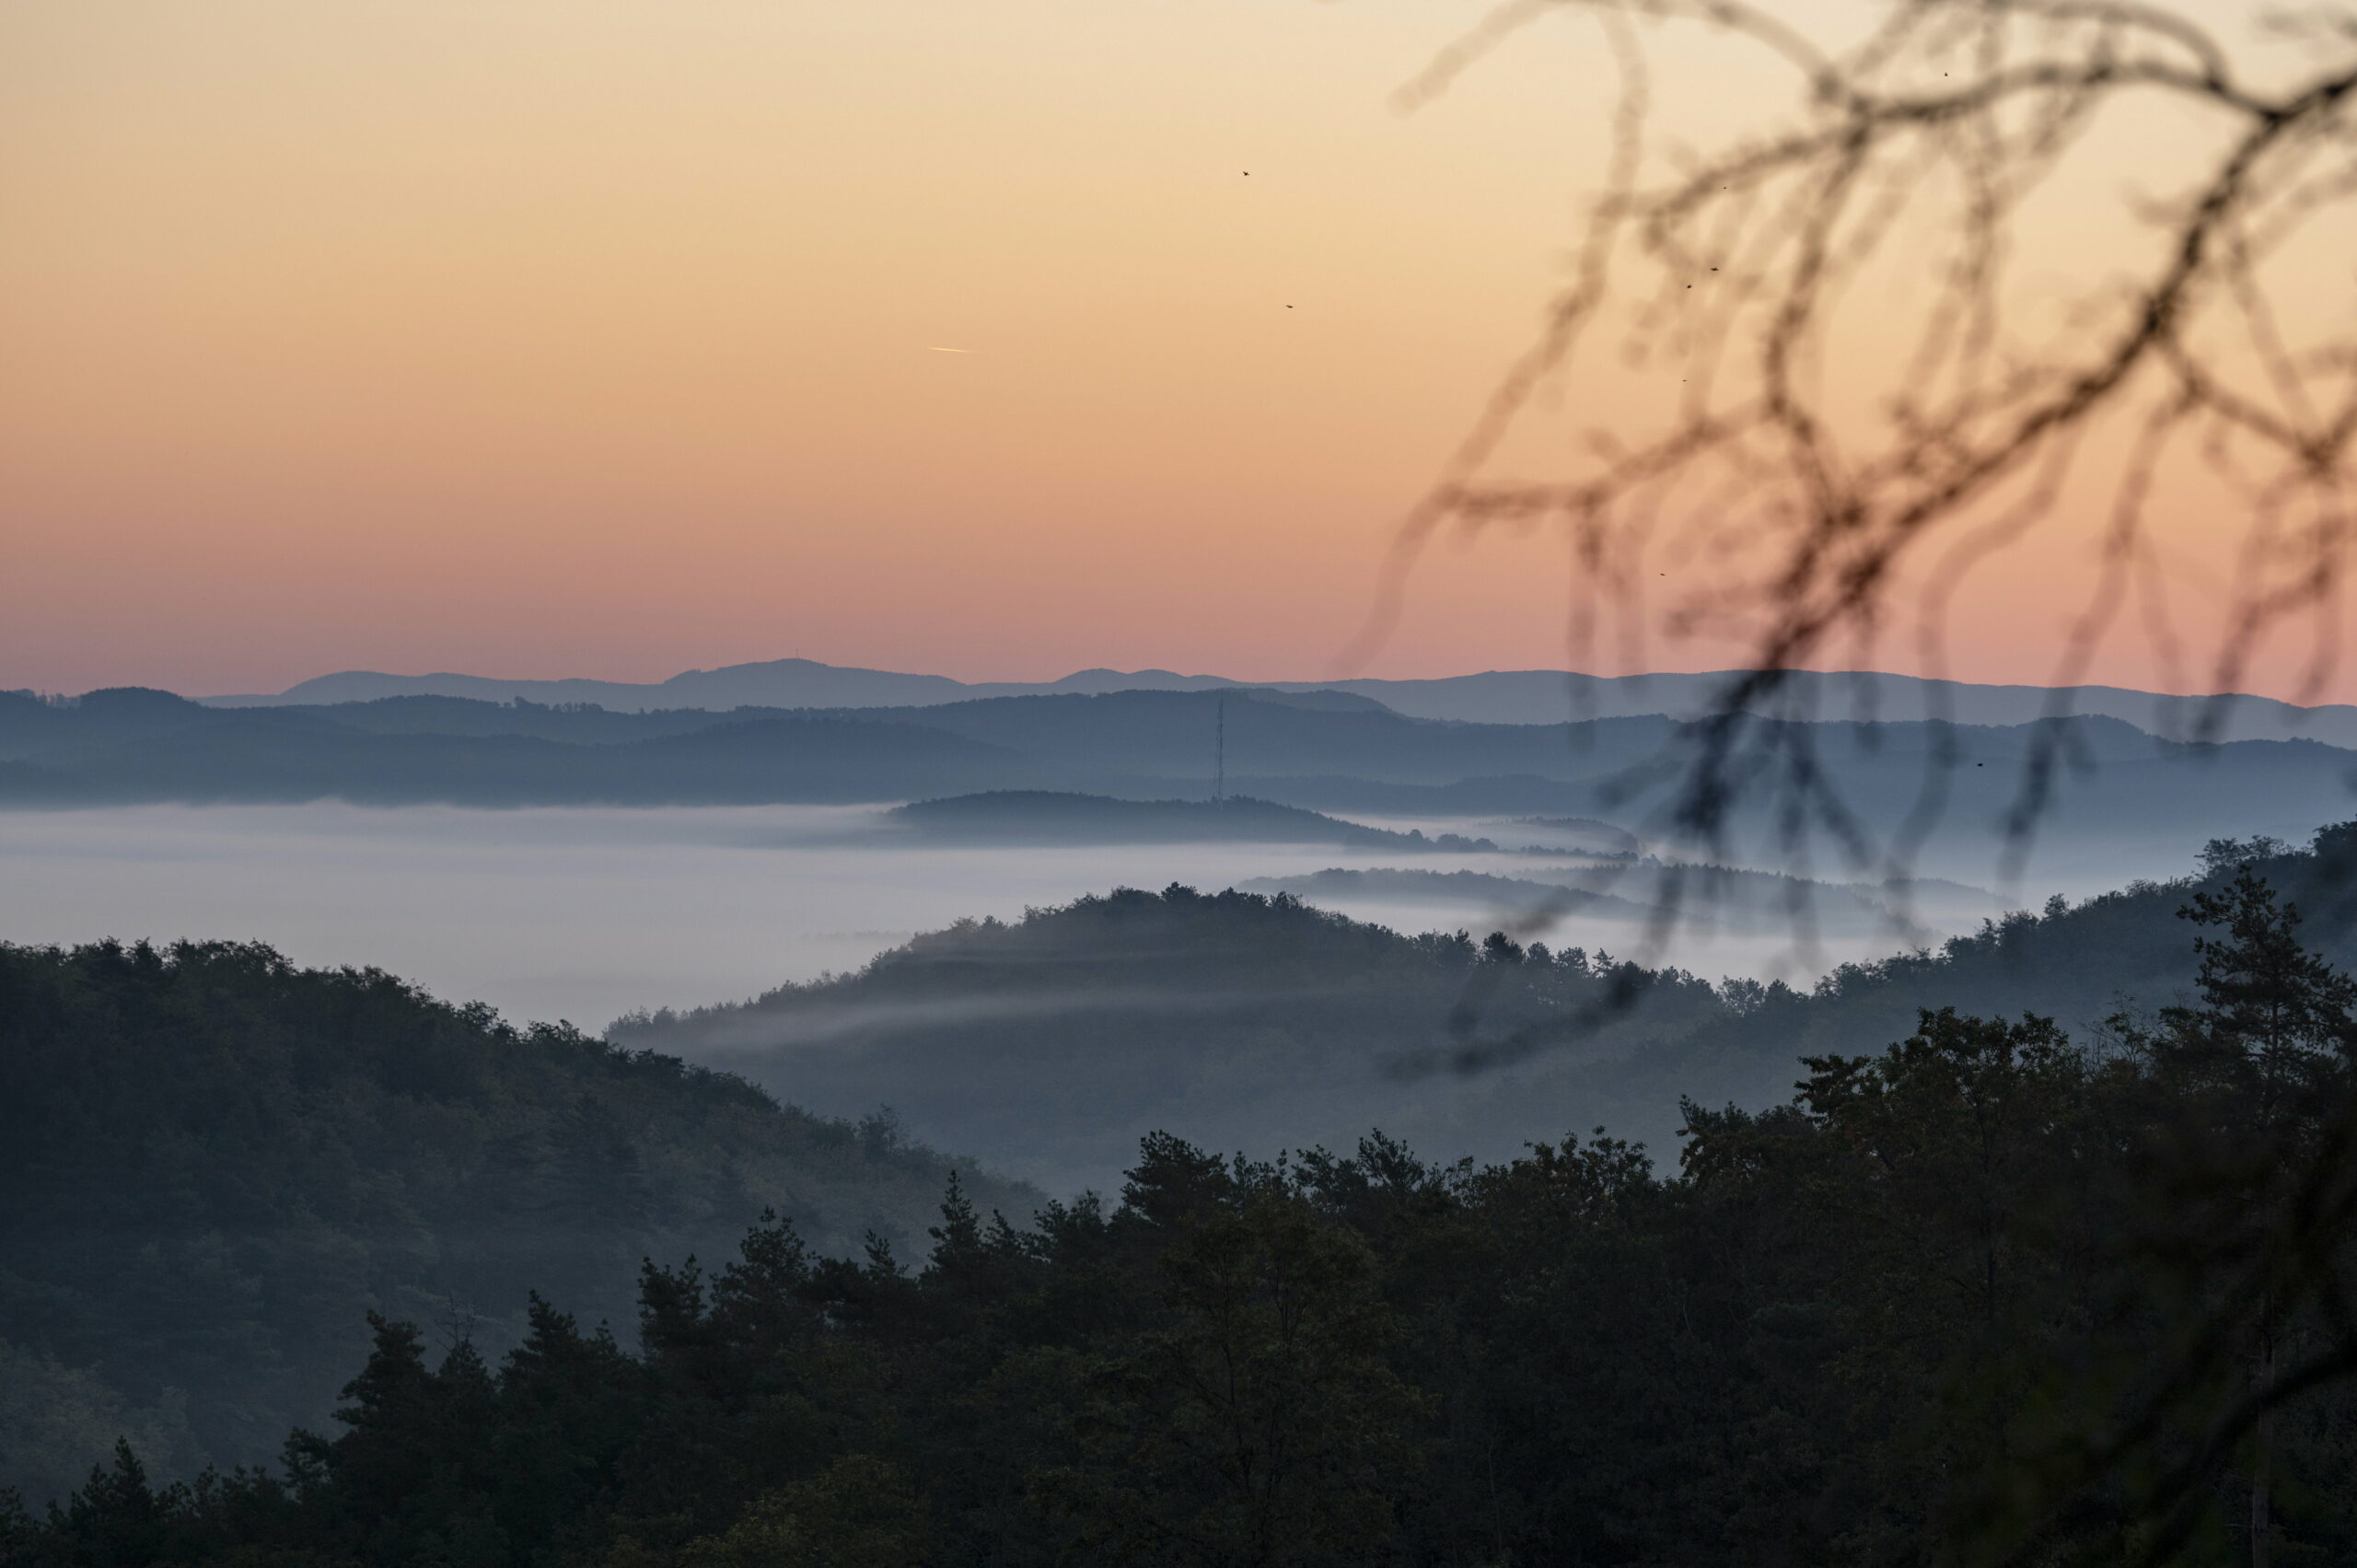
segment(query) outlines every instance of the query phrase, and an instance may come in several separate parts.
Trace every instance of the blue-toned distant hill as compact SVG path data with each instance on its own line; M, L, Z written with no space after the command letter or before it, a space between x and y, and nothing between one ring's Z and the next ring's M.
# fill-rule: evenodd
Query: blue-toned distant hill
M96 691L68 703L0 693L0 807L45 807L168 802L285 802L332 798L369 804L667 806L895 802L998 791L1054 791L1150 801L1208 796L1215 738L1223 731L1231 793L1328 814L1585 817L1655 834L1697 732L1666 717L1628 717L1570 725L1470 724L1412 718L1345 692L1154 691L981 699L923 708L619 712L596 707L418 697L327 706L220 710L150 691ZM1752 745L1805 762L1868 840L1887 840L1911 818L1933 778L1944 807L1919 864L1926 873L1985 880L2028 761L2046 737L2061 741L2055 796L2038 822L2041 865L2078 879L2112 877L2138 846L2261 833L2293 835L2349 811L2356 754L2313 741L2166 742L2112 718L2081 718L2008 726L1753 721ZM1743 798L1729 823L1734 855L1772 859L1784 827L1780 800L1760 794Z
M371 671L345 671L302 681L282 692L227 695L202 699L209 704L226 707L332 704L410 696L434 696L505 703L520 698L545 704L591 703L627 712L683 708L921 706L984 697L1056 692L1085 694L1139 689L1193 691L1239 685L1218 677L1189 677L1156 669L1129 672L1090 668L1051 682L963 682L946 677L832 666L798 657L691 671L651 684L579 679L512 679L452 673L404 676Z
M494 806L590 804L736 804L785 801L875 801L1035 783L1038 770L1008 749L935 727L821 713L668 711L648 714L456 699L403 698L326 707L221 710L140 688L97 691L65 703L0 692L0 804L50 806L158 801L287 801L332 798L372 804L446 803Z
M1434 679L1251 682L1155 669L1126 672L1093 668L1048 682L963 682L942 676L865 669L790 658L682 673L656 684L567 679L508 679L449 673L412 677L354 670L307 680L278 693L203 698L222 706L310 705L426 695L498 702L593 703L619 710L926 706L998 696L1099 693L1140 690L1193 691L1232 687L1286 691L1322 690L1357 694L1411 716L1520 726L1655 714L1686 721L1711 712L1737 671L1605 677L1545 670L1492 671ZM2129 689L2091 685L2058 690L2025 685L1988 685L1877 673L1799 671L1764 705L1763 712L1799 721L1945 722L1977 726L2019 726L2058 714L2111 717L2169 738L2309 739L2357 747L2357 706L2306 707L2247 694L2229 699L2212 714L2194 701ZM2220 722L2215 731L2196 730L2205 716Z
M1093 844L1221 842L1313 844L1411 852L1428 850L1478 852L1496 849L1492 842L1447 833L1428 839L1419 830L1402 832L1369 828L1310 811L1236 795L1214 800L1130 800L1065 792L1001 791L916 802L897 807L887 817L889 829L935 842L1051 844Z

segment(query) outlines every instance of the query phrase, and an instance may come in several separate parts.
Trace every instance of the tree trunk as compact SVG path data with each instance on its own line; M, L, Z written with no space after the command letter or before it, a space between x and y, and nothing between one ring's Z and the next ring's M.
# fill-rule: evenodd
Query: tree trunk
M2273 1411L2268 1409L2260 1413L2256 1428L2249 1504L2252 1568L2269 1568L2270 1517L2269 1486ZM2261 1396L2271 1388L2274 1368L2274 1336L2271 1330L2263 1330L2258 1376Z

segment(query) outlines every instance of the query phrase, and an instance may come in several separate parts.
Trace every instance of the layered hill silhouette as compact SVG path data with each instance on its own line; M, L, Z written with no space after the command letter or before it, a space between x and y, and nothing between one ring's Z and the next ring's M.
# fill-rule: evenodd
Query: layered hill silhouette
M1209 796L1215 735L1223 737L1230 793L1331 815L1586 817L1645 835L1664 816L1696 729L1658 715L1551 725L1475 724L1413 718L1350 692L1169 691L991 698L922 708L617 712L601 707L416 696L328 706L220 709L137 689L90 693L70 703L0 694L0 807L338 799L373 805L439 803L469 806L883 804L994 792L1060 792L1148 802ZM2294 832L2347 812L2356 756L2315 741L2167 742L2116 719L2085 717L2015 726L1756 721L1751 741L1807 761L1865 838L1886 841L1914 819L1934 777L1943 807L1923 852L1935 875L1984 878L2031 759L2051 742L2061 765L2038 829L2052 853L2109 866L2122 845ZM1777 842L1782 805L1764 794L1741 800L1728 825L1731 842Z
M1166 1129L1216 1149L1346 1144L1372 1125L1422 1148L1502 1158L1530 1141L1604 1124L1674 1160L1681 1099L1762 1108L1787 1097L1803 1054L1872 1052L1911 1031L1918 1008L1949 1005L1981 1015L2042 1014L2085 1040L2112 1015L2184 1001L2195 969L2191 929L2176 916L2194 888L2250 862L2309 912L2308 939L2340 963L2357 959L2347 902L2357 862L2357 824L2320 833L2311 850L2220 841L2189 877L1996 918L1939 947L1839 969L1809 992L1644 970L1599 951L1550 952L1466 931L1411 936L1316 909L1287 893L1119 890L1007 923L969 922L883 955L855 974L780 988L749 1003L619 1019L609 1039L729 1068L798 1103L840 1112L888 1099L921 1135L1055 1189L1112 1182L1143 1132ZM1469 1048L1489 1052L1495 1065L1468 1076L1446 1066Z
M1145 1130L1167 1130L1208 1149L1347 1146L1374 1126L1440 1157L1494 1156L1602 1124L1673 1160L1685 1102L1760 1108L1786 1100L1804 1055L1872 1052L1913 1031L1919 1008L2052 1016L2083 1046L2102 1047L2106 1018L2186 1000L2196 964L2182 905L2248 865L2303 908L2305 941L2344 966L2356 957L2357 823L2294 850L2268 842L2212 842L2187 877L2001 918L1939 948L1840 969L1808 992L1640 969L1620 958L1453 932L1411 936L1316 910L1285 894L1114 891L1009 923L965 922L886 954L854 975L780 989L751 1003L619 1019L600 1042L562 1025L510 1028L482 1008L443 1005L377 971L298 970L266 948L230 943L0 951L0 1453L5 1483L52 1495L126 1432L165 1473L268 1457L291 1423L317 1423L366 1345L365 1307L402 1315L494 1355L514 1341L529 1285L627 1333L636 1260L718 1254L767 1206L825 1250L915 1258L953 1163L975 1203L1026 1219L1044 1197L985 1169L1028 1171L1053 1192L1114 1185ZM921 1138L987 1163L951 1162Z
M1368 698L1412 717L1521 725L1655 715L1688 721L1711 712L1738 670L1606 677L1551 670L1492 671L1434 679L1251 682L1153 668L1128 672L1094 668L1047 682L965 682L943 676L876 670L792 658L682 672L662 682L635 683L582 679L509 679L453 673L408 676L351 670L306 680L281 691L204 698L221 706L318 705L405 696L458 697L494 702L591 703L627 711L684 708L929 706L988 697L1239 688L1268 691L1341 691ZM1880 673L1797 671L1760 711L1790 719L2017 725L2061 714L2111 717L2170 738L2310 739L2357 747L2357 706L2305 706L2251 695L2232 696L2207 709L2204 702L2117 687L2049 688L1936 680Z
M1092 697L998 698L922 709L619 713L596 707L424 698L253 711L215 709L136 687L59 701L0 692L0 798L53 803L75 796L141 798L379 796L627 799L700 792L712 797L910 799L927 773L1021 777L1027 782L1124 779L1143 788L1183 781L1190 794L1206 792L1214 726L1225 722L1230 777L1240 784L1285 780L1283 799L1359 794L1372 805L1451 800L1479 809L1576 797L1558 785L1609 779L1675 747L1687 726L1655 716L1552 725L1461 724L1413 719L1346 695L1124 691ZM2306 742L2185 746L2161 741L2119 721L2084 718L2009 726L1829 722L1802 726L1825 766L1854 776L1881 768L1914 782L1935 741L1953 746L1960 772L2017 765L2042 728L2063 735L2065 765L2084 771L2177 763L2250 765L2289 775L2347 765L2341 749ZM726 770L706 784L675 776L700 766ZM1991 799L2014 781L1963 778L1963 791L1989 784Z

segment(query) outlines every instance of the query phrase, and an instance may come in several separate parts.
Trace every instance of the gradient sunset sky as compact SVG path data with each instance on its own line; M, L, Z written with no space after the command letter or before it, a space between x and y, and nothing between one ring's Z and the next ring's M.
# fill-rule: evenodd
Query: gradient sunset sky
M1481 11L1468 0L6 0L0 29L0 687L262 691L346 668L635 679L784 655L981 679L1041 679L1092 665L1296 679L1329 674L1368 606L1387 530L1433 475L1560 279L1611 93L1593 29L1538 30L1414 115L1389 96ZM1566 552L1544 534L1441 547L1422 563L1399 629L1356 674L1435 675L1565 662ZM2053 669L2056 618L2088 582L2091 521L2036 540L1957 604L1954 675L2036 682ZM1741 119L1753 79L1703 49L1706 111ZM2091 679L2159 685L2150 652L2127 639L2097 657ZM1654 643L1635 656L1666 669L1723 667L1733 645ZM1610 400L1613 386L1575 379L1562 403ZM2250 682L2289 695L2288 655ZM2180 563L2198 616L2204 568ZM2357 699L2348 669L2323 696Z

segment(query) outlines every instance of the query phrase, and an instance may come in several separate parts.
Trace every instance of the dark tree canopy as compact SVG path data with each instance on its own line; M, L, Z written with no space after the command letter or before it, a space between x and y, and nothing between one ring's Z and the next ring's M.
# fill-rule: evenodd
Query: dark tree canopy
M1218 1156L1163 1133L1144 1139L1118 1198L1049 1203L1018 1227L951 1179L922 1265L876 1237L858 1259L823 1256L776 1214L764 1214L725 1264L645 1263L631 1343L535 1296L521 1340L497 1359L381 1314L329 1432L296 1432L280 1467L161 1486L127 1445L54 1510L0 1509L0 1560L12 1568L147 1563L656 1565L1129 1563L1213 1568L1321 1564L2083 1562L2340 1561L2357 1552L2357 1335L2347 1309L2357 1237L2347 979L2283 946L2292 915L2247 870L2186 909L2205 925L2203 1002L2083 1041L2046 1019L1922 1011L1909 1037L1876 1052L1812 1056L1793 1098L1762 1112L1689 1104L1678 1172L1605 1133L1540 1144L1504 1164L1430 1164L1385 1136L1270 1160Z

